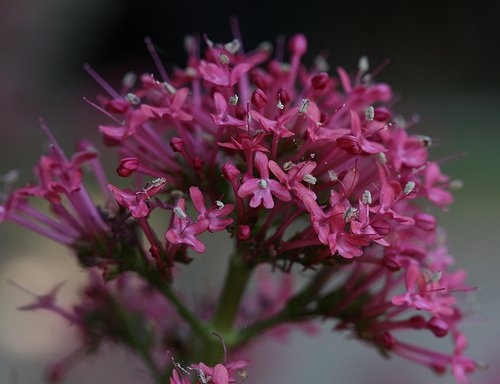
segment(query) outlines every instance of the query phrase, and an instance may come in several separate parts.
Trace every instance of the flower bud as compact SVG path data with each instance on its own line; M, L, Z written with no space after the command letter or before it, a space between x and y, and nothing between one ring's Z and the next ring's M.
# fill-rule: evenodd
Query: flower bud
M234 181L239 176L241 172L232 164L231 163L227 163L222 167L222 171L225 178L231 181Z
M138 158L125 158L121 159L118 165L116 170L119 176L124 177L128 177L132 175L137 169L139 165L139 161Z
M263 90L259 88L257 88L252 94L251 99L252 103L258 108L263 108L267 103L267 97Z
M384 347L388 349L391 349L395 344L395 340L393 336L388 332L384 332L381 338L381 342Z
M254 84L259 88L264 90L268 89L272 82L272 78L261 70L253 70L251 73L251 79Z
M422 329L426 327L426 322L424 317L419 315L413 315L409 320L409 322L412 328L417 329Z
M378 219L379 220L374 220L371 225L374 228L377 233L383 237L390 233L391 228L391 224L388 222L384 220Z
M389 85L385 84L376 84L368 89L367 94L368 97L376 101L389 101L392 97L392 91Z
M171 147L174 152L182 152L183 150L184 141L181 139L177 137L172 137L170 144Z
M436 219L433 215L422 212L418 212L414 217L415 221L415 225L419 228L426 231L433 231L436 227Z
M289 51L293 54L302 56L307 50L307 40L303 34L296 34L289 40L288 47Z
M107 111L111 112L112 113L124 114L125 113L129 110L130 106L129 102L127 100L121 99L113 99L108 102L105 107Z
M400 262L393 257L391 256L385 256L383 260L385 267L389 269L390 271L395 272L400 270L401 269L401 265Z
M427 323L428 327L436 337L444 337L447 335L449 330L449 326L447 322L442 319L440 319L436 317L432 317Z
M238 228L237 236L238 240L246 240L250 237L251 233L250 227L247 225L239 225Z
M204 164L204 163L200 156L196 155L193 161L193 168L196 172L197 171L201 170Z
M281 88L278 93L278 100L282 102L281 103L285 105L289 103L291 99L289 92L282 88Z
M381 122L384 122L391 118L391 114L389 110L387 108L381 107L378 107L374 108L374 120Z
M318 90L323 90L327 86L329 82L329 78L328 74L323 72L316 75L311 78L311 85L313 89Z

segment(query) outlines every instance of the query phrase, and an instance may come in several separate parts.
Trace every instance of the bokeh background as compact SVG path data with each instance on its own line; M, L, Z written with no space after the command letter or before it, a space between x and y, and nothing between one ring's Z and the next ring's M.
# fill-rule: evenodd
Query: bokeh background
M500 1L475 0L399 2L295 1L269 0L231 1L43 0L0 0L0 175L13 168L20 169L22 182L29 180L31 168L47 144L36 122L42 115L67 151L81 135L97 140L96 127L103 118L81 100L83 96L93 96L100 90L81 68L86 61L115 85L128 70L155 71L143 42L144 36L151 36L158 46L164 63L184 64L183 37L189 33L207 33L213 41L231 41L229 15L239 16L245 47L250 48L265 40L274 40L276 36L304 32L309 40L309 53L305 61L311 63L315 52L326 51L332 68L338 65L355 69L360 55L368 55L373 67L387 59L392 60L377 79L390 83L400 96L395 110L406 116L419 115L418 132L433 137L432 158L444 160L443 170L454 178L463 180L464 188L456 192L456 202L442 218L457 265L468 269L470 282L482 289L464 298L464 304L470 314L464 328L470 340L469 354L490 364L489 369L474 375L471 382L482 384L500 384L500 174L499 170L500 122ZM27 303L31 298L6 282L11 279L36 292L47 292L55 282L67 281L61 296L62 303L71 303L84 275L64 249L13 225L1 224L0 236L0 383L25 384L41 383L45 364L57 359L70 349L75 336L69 326L50 314L21 312L15 308ZM312 382L366 384L380 381L389 384L452 383L451 377L440 377L399 359L383 360L375 352L342 335L333 335L326 328L317 340L295 333L289 343L267 342L254 348L252 369L248 383L294 383ZM141 383L146 375L134 366L125 352L105 350L70 372L64 383ZM210 277L199 277L201 284L209 284ZM112 159L108 149L104 155Z

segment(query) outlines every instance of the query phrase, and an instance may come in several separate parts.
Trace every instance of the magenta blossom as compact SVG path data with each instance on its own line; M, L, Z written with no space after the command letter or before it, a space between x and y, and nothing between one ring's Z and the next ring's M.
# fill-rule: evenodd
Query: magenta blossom
M112 121L98 126L106 145L117 148L118 164L112 167L130 185L145 187L126 189L108 182L92 145L82 141L72 157L67 157L45 126L52 147L35 168L35 181L16 189L3 177L4 192L0 192L0 221L12 221L71 248L92 279L71 311L55 304L56 288L47 295L35 295L36 301L23 309L47 309L71 321L82 335L82 346L54 365L49 378L59 380L70 365L105 342L129 348L142 362L153 382L220 384L242 382L246 377L246 360L227 360L246 353L246 347L265 335L283 336L297 327L313 334L319 323L330 322L332 330L349 332L355 338L372 345L385 356L395 354L440 372L451 371L459 383L465 383L478 364L464 353L468 341L459 329L464 316L456 291L470 291L465 271L455 268L432 204L445 211L453 200L451 187L456 184L430 155L430 139L413 133L395 111L392 87L377 80L365 57L353 73L340 67L329 73L323 56L308 67L301 61L307 50L307 39L298 33L289 40L287 56L285 42L279 39L274 56L268 43L250 51L244 50L236 27L234 40L223 44L213 43L207 36L186 38L187 66L167 71L149 37L145 40L158 72L125 76L118 92L87 65L86 69L107 94L88 102ZM207 251L206 238L223 231L227 233L222 253L229 255L226 275L211 279L205 289L187 294L177 282L186 276L186 265ZM448 352L405 340L408 329L451 340L452 346ZM94 201L85 185L87 168L94 175L103 196ZM203 257L210 264L227 259L209 254ZM195 365L180 365L173 356L189 361L203 361ZM294 272L303 273L300 284L295 283ZM35 199L45 201L45 209L31 202ZM256 282L251 279L257 272L265 274ZM206 284L205 276L195 278Z
M265 154L261 152L256 152L255 157L255 165L260 174L260 178L250 178L242 184L238 191L238 196L244 198L253 195L249 205L253 208L257 208L261 203L265 208L270 209L274 207L273 195L282 201L290 201L291 196L288 190L276 180L270 178L268 164L269 160Z

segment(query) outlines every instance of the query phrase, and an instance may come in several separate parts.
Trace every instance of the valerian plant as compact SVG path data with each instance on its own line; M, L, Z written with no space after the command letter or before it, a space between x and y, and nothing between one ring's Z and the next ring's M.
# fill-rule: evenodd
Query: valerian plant
M283 44L279 44L273 57L268 43L246 53L238 38L226 44L216 44L204 37L205 54L200 54L201 39L187 37L188 66L166 72L150 39L145 39L160 76L126 74L118 92L87 65L86 70L107 92L89 103L105 115L106 122L98 127L105 144L118 149L119 159L116 169L124 181L109 185L93 144L80 140L72 157L67 156L42 120L41 124L51 143L50 151L36 164L34 181L5 195L0 210L0 219L17 223L70 248L81 266L88 271L89 281L74 308L59 307L55 297L60 285L45 295L35 295L35 302L21 308L51 310L78 328L82 338L78 348L49 369L49 379L58 381L73 363L108 342L123 345L139 357L155 383L231 383L245 379L248 360L234 360L233 352L265 336L282 335L296 326L312 332L320 322L331 321L336 331L346 332L374 347L384 356L399 355L440 373L450 369L458 383L465 383L478 364L463 353L467 342L459 327L463 316L453 292L468 290L465 271L451 269L454 259L448 254L443 236L430 205L445 210L454 198L450 192L454 183L429 156L430 138L410 133L410 125L392 111L393 94L389 85L377 82L364 57L354 74L340 67L330 75L324 58L320 58L309 68L300 62L308 47L305 37L299 34L288 40L289 62L285 61ZM199 293L203 306L188 299L172 285L183 275L176 266L189 263L194 258L210 258L202 236L221 231L230 234L232 253L219 291ZM405 330L416 330L452 340L453 349L446 353L404 341ZM94 175L103 195L96 201L82 181L84 170ZM292 275L296 270L309 270L307 283L294 285ZM151 213L160 218L161 228L151 223ZM35 199L44 200L49 209L41 211ZM250 290L249 282L255 274L257 281Z

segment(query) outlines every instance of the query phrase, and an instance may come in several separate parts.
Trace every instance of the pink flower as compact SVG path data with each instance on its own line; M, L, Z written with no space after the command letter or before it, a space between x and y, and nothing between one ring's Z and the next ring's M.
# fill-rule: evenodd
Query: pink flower
M430 162L426 167L425 176L424 192L427 196L429 200L438 206L444 209L453 202L453 197L450 192L443 188L444 187L449 185L449 178L441 173L438 165L434 162Z
M248 63L241 63L237 65L231 69L228 66L221 63L209 63L202 59L200 62L199 70L204 80L215 85L224 86L233 86L237 83L241 76L247 72L252 68L252 64Z
M260 152L256 152L255 157L255 166L259 172L261 178L251 178L245 181L238 190L238 197L245 198L252 195L252 198L249 205L253 208L257 208L261 203L265 208L270 209L274 207L274 202L272 195L285 202L291 200L291 195L287 189L277 181L269 178L268 159L264 153Z
M109 189L113 194L118 203L129 210L134 218L139 218L146 217L149 213L149 209L147 202L150 198L154 196L162 190L166 183L166 179L159 178L152 181L151 184L142 190L135 192L128 192L120 189L110 184L108 186Z
M208 219L204 218L195 222L189 222L187 214L185 212L185 199L179 198L176 206L173 210L173 222L171 227L165 234L166 240L173 244L185 244L189 246L198 253L204 253L206 249L205 245L200 240L196 238L196 236L206 231L210 224Z
M241 373L244 368L248 365L248 361L244 360L239 360L221 364L217 364L213 367L208 366L201 362L192 366L192 367L197 373L200 381L205 382L209 384L228 384L237 382L236 375Z
M190 187L189 192L195 208L199 214L197 221L208 221L208 231L214 232L223 230L234 221L230 218L222 218L232 212L234 208L234 204L225 204L219 201L211 208L207 210L205 206L203 194L198 187Z
M364 136L362 131L361 122L359 117L357 113L350 109L352 135L346 135L338 138L337 142L341 148L352 154L356 155L364 153L368 153L372 154L384 152L386 151L386 148L382 145L376 142L367 140ZM381 124L379 129L383 127L383 124Z
M171 98L167 95L162 99L162 104L166 106L154 107L149 105L143 104L141 107L141 109L148 118L163 118L167 116L174 120L183 121L191 121L193 118L193 116L183 110L182 107L187 97L189 92L189 88L183 88L176 90Z

